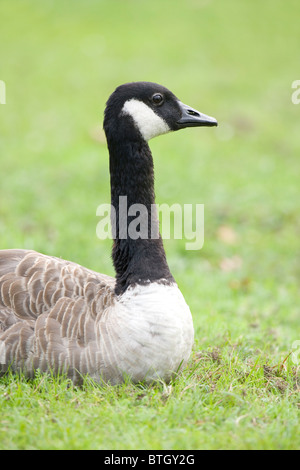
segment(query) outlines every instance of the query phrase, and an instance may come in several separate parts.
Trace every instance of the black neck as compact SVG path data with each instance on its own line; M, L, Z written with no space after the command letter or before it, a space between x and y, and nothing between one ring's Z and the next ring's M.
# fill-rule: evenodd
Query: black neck
M121 295L130 285L145 284L155 281L169 283L174 281L167 263L162 241L159 232L159 225L155 206L153 161L150 149L147 143L141 139L130 141L116 142L107 140L110 156L111 191L111 202L115 210L116 220L111 220L116 230L112 253L113 262L116 272L116 293ZM141 204L145 208L142 219L141 213L134 210L133 215L129 216L120 207L120 202L122 207L128 210L134 204ZM143 238L132 239L131 233L130 224L136 234L139 230ZM137 216L141 223L137 226ZM127 196L127 198L120 198L122 196Z

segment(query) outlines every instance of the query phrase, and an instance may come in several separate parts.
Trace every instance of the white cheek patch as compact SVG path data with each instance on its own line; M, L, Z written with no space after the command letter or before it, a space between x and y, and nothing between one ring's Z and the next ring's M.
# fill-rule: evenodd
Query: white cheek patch
M135 124L145 140L147 141L156 136L167 133L171 130L165 120L160 117L149 107L143 102L135 99L130 100L126 101L122 109L121 113L129 115L133 118Z

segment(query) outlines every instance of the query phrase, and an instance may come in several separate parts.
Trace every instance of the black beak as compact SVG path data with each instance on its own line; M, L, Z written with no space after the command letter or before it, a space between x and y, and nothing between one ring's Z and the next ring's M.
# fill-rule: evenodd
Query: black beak
M218 124L217 120L214 118L204 114L184 104L179 101L179 104L181 112L181 118L177 122L179 129L187 127L208 126L217 126Z

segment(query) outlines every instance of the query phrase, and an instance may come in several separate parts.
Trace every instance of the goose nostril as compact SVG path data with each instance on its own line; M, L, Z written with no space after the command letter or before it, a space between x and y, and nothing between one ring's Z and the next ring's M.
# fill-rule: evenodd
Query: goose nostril
M188 111L187 109L187 114L194 116L199 116L200 118L200 113L197 112L193 110L189 109Z

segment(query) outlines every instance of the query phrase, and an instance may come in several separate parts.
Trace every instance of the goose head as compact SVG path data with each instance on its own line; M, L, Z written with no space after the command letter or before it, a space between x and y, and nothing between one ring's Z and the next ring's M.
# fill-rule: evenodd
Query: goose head
M104 120L104 129L108 140L118 138L124 140L132 139L136 140L142 137L146 142L156 136L188 127L211 126L217 126L218 124L215 118L209 116L183 103L169 90L163 86L150 82L135 82L124 84L118 87L112 94L107 103Z

